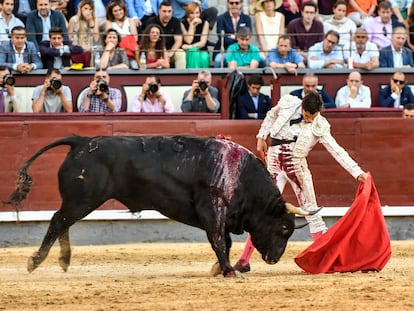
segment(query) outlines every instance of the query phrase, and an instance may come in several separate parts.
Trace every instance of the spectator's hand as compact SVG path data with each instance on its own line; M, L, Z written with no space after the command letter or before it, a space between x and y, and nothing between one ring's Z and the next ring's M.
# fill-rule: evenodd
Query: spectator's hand
M134 22L137 28L141 26L142 24L142 23L139 18L135 17L137 18L133 18L133 22Z
M297 66L296 64L289 62L285 64L284 67L288 73L297 75L297 69L296 71Z
M27 63L22 63L24 64L19 64L17 67L17 71L21 73L25 73L30 72L33 68L33 66L32 65Z
M298 13L300 12L299 8L297 4L294 0L288 0L288 2L290 6L290 11L294 14Z
M355 98L357 95L358 91L358 87L354 85L352 85L349 87L350 91L350 96L351 98Z
M114 49L115 49L115 44L112 42L108 42L105 47L104 52L108 52Z
M257 141L257 151L259 152L260 158L265 159L267 155L267 144L265 140L260 138Z
M197 91L195 90L198 89L198 80L193 80L191 90L193 92Z
M201 24L202 20L201 19L197 17L198 18L194 18L191 23L194 27L195 27L200 24Z
M391 89L392 93L400 94L401 91L398 85L391 79Z
M92 93L96 93L97 91L97 81L95 80L93 80L91 81L89 86L90 90L89 92Z
M6 90L6 91L9 96L14 96L15 94L15 89L14 85L10 86L12 85L7 85L7 84L2 87Z

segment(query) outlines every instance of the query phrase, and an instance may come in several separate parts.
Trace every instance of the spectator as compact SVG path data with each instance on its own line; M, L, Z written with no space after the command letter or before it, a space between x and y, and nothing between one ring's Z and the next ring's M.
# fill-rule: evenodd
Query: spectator
M285 17L285 27L293 20L297 18L301 18L302 17L301 12L301 7L303 3L308 1L310 0L282 0L282 5L276 10L279 12Z
M252 31L252 25L250 17L242 12L243 0L227 0L227 4L228 10L224 13L218 16L216 31L217 29L218 40L214 48L213 58L215 63L215 67L218 68L222 67L222 61L223 63L223 67L227 66L225 59L226 58L224 53L230 45L237 42L236 34L239 29L243 27L247 27ZM222 40L223 38L223 47L222 44ZM224 37L222 38L222 34Z
M184 45L183 43L182 48L186 53L186 62L187 68L209 68L210 56L207 50L207 42L209 30L209 22L202 19L201 16L201 8L199 3L195 2L190 2L186 7L186 16L181 21L181 28L183 35Z
M407 41L407 45L413 52L414 50L414 1L410 8L408 12L407 23L408 26L407 27L409 35L408 34Z
M128 64L129 64L127 55L123 49L119 47L119 43L121 38L118 32L114 29L109 29L106 33L103 38L104 45L104 49L101 56L100 63L100 68L111 69L129 69Z
M138 69L139 57L138 38L138 34L135 22L131 19L127 17L127 14L125 4L123 1L118 2L112 1L108 4L107 9L105 27L106 32L110 29L116 30L121 37L119 41L120 47L124 49L129 60L129 66L133 69Z
M106 19L106 8L108 5L112 0L91 0L94 2L95 14L96 18L98 19L99 29L104 32L104 27ZM82 0L74 0L69 2L71 5L73 1L74 12L75 14L78 12L79 4Z
M407 83L405 75L403 72L395 72L390 80L390 85L387 86L380 89L380 105L383 107L392 107L396 108L403 107L409 103L414 103L414 95Z
M349 0L348 7L348 17L355 22L355 23L358 27L364 25L370 21L375 12L377 5L377 0Z
M333 10L336 0L318 0L317 2L318 6L318 10L319 14L318 15L321 20L322 21L326 21L332 18L334 13ZM345 13L346 15L347 8L345 8ZM342 38L342 33L341 36Z
M407 28L408 30L408 24L406 20L408 11L410 8L413 2L412 0L390 0L392 6L393 16L392 14L393 24L398 24Z
M368 40L368 34L364 28L358 28L355 33L354 38L350 45L345 45L344 52L345 58L348 64L349 68L354 68L358 69L371 70L379 67L379 52L377 46L373 43ZM352 62L352 64L349 63Z
M335 103L338 108L371 108L371 95L370 88L364 85L363 84L362 78L361 74L357 71L352 71L348 76L347 85L340 88L336 94Z
M252 75L248 80L248 91L238 97L237 102L237 113L238 119L264 119L267 113L271 108L271 101L270 97L260 92L261 88L264 84L262 76L258 75Z
M281 35L285 33L284 17L282 13L275 11L275 9L281 6L281 0L259 0L256 5L263 10L255 13L255 21L256 31L258 35L258 38L260 50L266 57L268 52L273 48L276 42L278 42L279 35Z
M161 0L125 0L126 5L129 17L133 20L137 28L139 33L143 32L149 24L149 21L154 17L158 15L158 9L161 3Z
M334 15L329 19L324 22L324 31L325 35L329 30L334 30L339 33L340 37L339 45L342 46L349 45L351 41L352 37L356 30L356 25L354 21L346 17L347 8L347 4L345 0L337 0L333 7L333 11Z
M309 48L313 45L324 40L324 34L323 23L316 19L317 9L317 5L312 1L307 1L302 4L301 11L302 17L291 21L288 25L287 29L287 33L291 36L291 46L299 52L306 62L308 57L307 53Z
M290 43L290 39L288 35L280 35L277 44L277 48L273 48L268 54L268 60L267 58L268 65L272 68L276 69L280 68L281 69L285 69L288 73L297 75L297 68L305 68L305 65L303 61L303 57L294 49L291 48Z
M407 36L406 29L402 26L393 29L393 33L391 39L391 45L384 48L380 50L379 63L380 61L380 67L389 67L393 68L410 67L414 67L413 56L411 50L404 46L407 40Z
M243 27L238 30L237 35L237 42L229 46L227 52L226 56L226 60L229 68L258 68L261 60L258 48L250 43L251 35L251 30L247 27Z
M61 12L57 11L51 10L49 0L37 0L37 9L29 13L27 17L26 27L27 31L27 37L28 41L34 42L37 48L39 48L39 42L46 40L50 40L49 36L49 32L51 27L58 27L62 28L64 35L64 41L68 41L67 31L66 20L64 16Z
M392 24L391 17L392 13L391 6L390 2L386 0L379 2L378 9L378 16L374 18L369 22L365 25L369 38L369 40L377 45L378 49L381 49L391 44Z
M13 14L14 2L16 0L0 0L0 9L1 7L0 14L0 44L6 43L6 42L10 41L9 34L10 36L10 30L14 28L16 26L25 26L22 21Z
M409 103L405 105L402 112L402 117L405 118L414 118L414 105L413 103Z
M68 2L71 0L50 0L51 6L49 7L53 10L61 12L65 17L66 22L67 20L67 15L68 11L67 8Z
M93 51L93 46L98 43L100 38L99 33L99 23L95 13L95 8L93 0L82 0L79 4L79 6L77 14L71 17L68 24L68 34L69 40L73 42L73 44L82 46L84 53L72 56L72 60L76 63L83 63L87 67L92 66L91 61L91 54Z
M141 94L136 96L134 99L132 109L131 107L131 112L164 112L169 113L174 112L174 106L170 98L167 93L161 90L161 82L159 76L152 75L147 77L141 89Z
M220 103L218 97L218 91L215 87L211 86L211 81L212 77L211 73L207 70L204 69L198 72L197 80L194 80L190 89L184 92L181 107L182 112L218 112L220 107Z
M208 7L208 0L170 0L173 8L173 16L180 20L181 20L185 17L188 4L195 2L199 4L201 8L200 10L201 14L201 19L207 21L209 24L209 31L213 28L216 23L217 19L218 11L216 7Z
M180 21L177 18L173 17L173 12L172 7L170 2L165 0L162 1L158 10L158 16L153 18L150 22L153 23L158 24L161 28L164 35L167 52L170 63L170 67L174 67L178 69L186 69L186 59L184 51L181 48L183 40Z
M43 84L36 87L33 92L32 99L32 106L33 112L73 112L71 89L67 86L62 84L62 76L60 70L55 68L49 68L46 73L46 77Z
M52 27L49 32L50 41L48 40L43 41L39 43L40 52L43 64L43 68L47 69L54 68L59 69L71 66L71 55L79 54L83 52L82 46L74 45L69 41L63 41L64 34L62 29L58 27Z
M7 112L24 112L24 110L19 108L19 103L21 102L20 98L16 96L15 89L15 80L13 76L9 67L0 64L0 113Z
M27 41L26 29L21 26L15 26L11 31L11 41L4 45L0 45L0 64L7 66L20 73L24 74L37 69L42 69L43 65L37 48L33 42Z
M13 14L22 21L24 25L26 25L27 15L32 11L36 9L36 0L14 0L14 3Z
M309 49L308 56L308 67L312 69L331 68L344 68L344 55L337 45L339 41L339 34L334 30L330 30L326 33L323 41L314 45Z
M140 45L140 51L145 53L146 57L146 68L170 68L170 64L169 57L167 51L165 47L165 41L162 35L162 28L157 24L149 24L145 30L141 38Z
M79 96L79 104L78 104L80 112L119 112L121 108L122 104L122 100L121 91L118 89L110 87L110 78L109 74L105 70L101 68L96 71L94 75L94 79L90 82L89 87L84 90Z
M332 99L325 90L321 90L317 89L318 85L318 77L312 73L308 73L303 76L302 82L303 88L292 91L291 93L289 94L297 97L300 99L302 99L308 94L315 91L319 92L321 96L324 103L324 108L336 108L336 106L333 100Z

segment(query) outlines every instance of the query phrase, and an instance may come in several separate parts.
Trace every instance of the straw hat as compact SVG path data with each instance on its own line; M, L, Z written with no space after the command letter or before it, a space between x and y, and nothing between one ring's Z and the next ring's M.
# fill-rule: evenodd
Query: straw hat
M262 4L266 1L268 0L258 0L256 3L255 9L256 7L256 12L264 11L263 10ZM276 9L280 7L282 3L282 0L273 0L275 5L275 9Z

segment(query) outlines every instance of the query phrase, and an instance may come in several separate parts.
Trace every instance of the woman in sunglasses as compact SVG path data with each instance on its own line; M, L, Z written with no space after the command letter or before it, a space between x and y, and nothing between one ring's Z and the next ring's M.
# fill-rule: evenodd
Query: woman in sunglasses
M390 80L390 85L380 89L380 106L384 107L399 108L404 106L409 103L414 103L414 95L407 83L405 75L403 72L395 72Z

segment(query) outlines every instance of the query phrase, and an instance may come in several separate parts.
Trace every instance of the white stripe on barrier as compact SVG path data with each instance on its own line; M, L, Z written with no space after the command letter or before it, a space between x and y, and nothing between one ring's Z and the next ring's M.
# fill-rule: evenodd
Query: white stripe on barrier
M147 210L137 213L131 213L126 210L96 210L84 218L83 220L141 220L164 220L168 218L154 210ZM49 221L52 217L55 211L21 211L19 214L19 221ZM383 214L387 217L406 216L414 216L414 206L383 206L382 209ZM327 207L320 211L321 215L327 217L340 217L344 215L348 209L347 207ZM17 220L17 212L0 212L0 222L13 222Z

